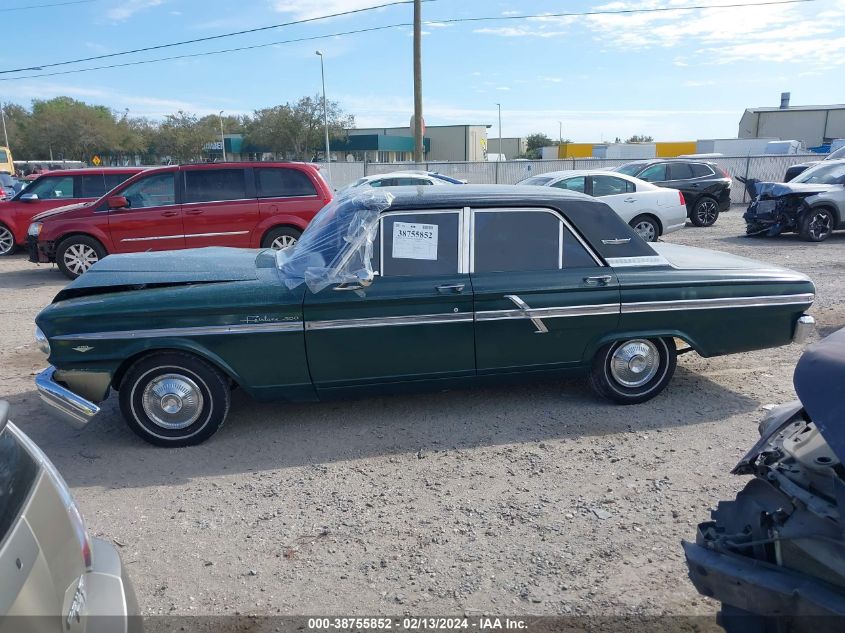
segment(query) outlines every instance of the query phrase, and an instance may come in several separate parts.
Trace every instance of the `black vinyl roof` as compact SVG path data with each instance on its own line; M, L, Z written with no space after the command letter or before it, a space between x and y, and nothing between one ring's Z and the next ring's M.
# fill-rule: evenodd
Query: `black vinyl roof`
M559 211L590 244L596 252L605 258L656 256L656 252L606 204L597 199L581 193L545 187L506 185L456 185L452 186L413 186L380 188L379 191L388 191L395 197L388 210L418 210L472 207L477 208L510 208L543 207ZM604 244L601 240L615 240L630 238L626 244Z

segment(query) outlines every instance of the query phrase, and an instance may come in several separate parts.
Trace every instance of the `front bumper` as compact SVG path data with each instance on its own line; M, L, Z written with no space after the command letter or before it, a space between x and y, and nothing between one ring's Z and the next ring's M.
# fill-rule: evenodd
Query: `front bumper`
M85 574L85 592L86 600L85 609L87 622L86 633L126 632L133 633L142 631L143 625L134 589L116 548L110 543L101 539L91 538L93 568Z
M690 579L699 593L753 614L791 619L799 627L792 630L804 630L801 624L811 622L815 631L842 631L845 624L845 601L843 594L835 590L830 586L789 570L737 555L721 553L702 546L684 541L683 545Z
M27 235L26 246L30 261L34 263L49 263L55 261L55 242L40 242L37 237Z
M101 410L98 406L66 388L54 379L56 367L50 366L37 375L35 380L36 386L42 401L53 415L79 429L83 428L100 414Z
M814 317L807 315L803 315L798 318L793 334L793 343L802 344L806 342L810 336L815 330L815 321Z

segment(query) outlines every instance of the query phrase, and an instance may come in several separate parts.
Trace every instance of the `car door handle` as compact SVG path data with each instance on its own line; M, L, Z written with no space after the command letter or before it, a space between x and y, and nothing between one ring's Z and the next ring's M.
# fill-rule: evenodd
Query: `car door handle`
M630 197L623 200L628 203L632 203L636 202L636 199Z
M597 285L604 286L611 282L613 278L611 275L604 275L600 276L594 276L586 277L582 280L588 285Z
M176 211L165 211L160 214L164 217L172 217L176 216L180 212Z
M199 215L205 212L204 211L203 209L191 209L186 212L187 215Z
M458 284L447 284L436 286L436 290L440 293L446 293L451 291L453 293L462 293L466 284L460 283Z

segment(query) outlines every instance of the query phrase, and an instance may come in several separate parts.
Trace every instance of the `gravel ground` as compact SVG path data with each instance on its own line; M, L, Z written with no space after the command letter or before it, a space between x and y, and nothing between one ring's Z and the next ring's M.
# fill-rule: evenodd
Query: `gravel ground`
M109 414L80 433L47 416L37 401L31 377L46 363L31 341L34 316L66 281L56 269L34 266L20 255L1 259L0 396L11 400L13 419L46 451L70 484L93 534L116 542L130 571L144 614L462 614L705 615L703 630L715 630L716 603L700 597L687 579L680 540L694 538L695 526L721 498L733 497L744 481L727 473L753 441L765 406L795 398L790 376L802 349L797 346L711 359L682 355L674 381L660 397L636 407L618 407L596 400L581 380L304 405L256 404L237 392L228 424L205 445L188 449L158 449L141 442L122 424L113 398L104 406ZM745 240L738 208L708 229L687 228L665 240L716 249L780 264L808 273L817 284L816 317L823 335L845 325L843 282L845 233L816 246L791 237Z

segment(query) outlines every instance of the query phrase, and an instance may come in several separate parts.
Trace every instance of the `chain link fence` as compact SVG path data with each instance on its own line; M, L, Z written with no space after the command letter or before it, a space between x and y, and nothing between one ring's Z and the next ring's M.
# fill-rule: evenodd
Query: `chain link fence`
M502 162L431 162L422 164L406 163L332 163L327 174L327 166L323 166L323 174L331 183L334 188L338 190L365 176L416 169L433 171L464 180L473 184L514 184L527 177L554 171L588 169L609 169L632 161L629 159L576 158L557 160L521 160ZM791 155L769 155L713 158L705 160L714 162L727 171L734 179L738 176L766 181L782 181L787 168L795 164L821 160L822 156L815 154L795 154ZM745 187L735 179L731 194L733 204L747 202Z

